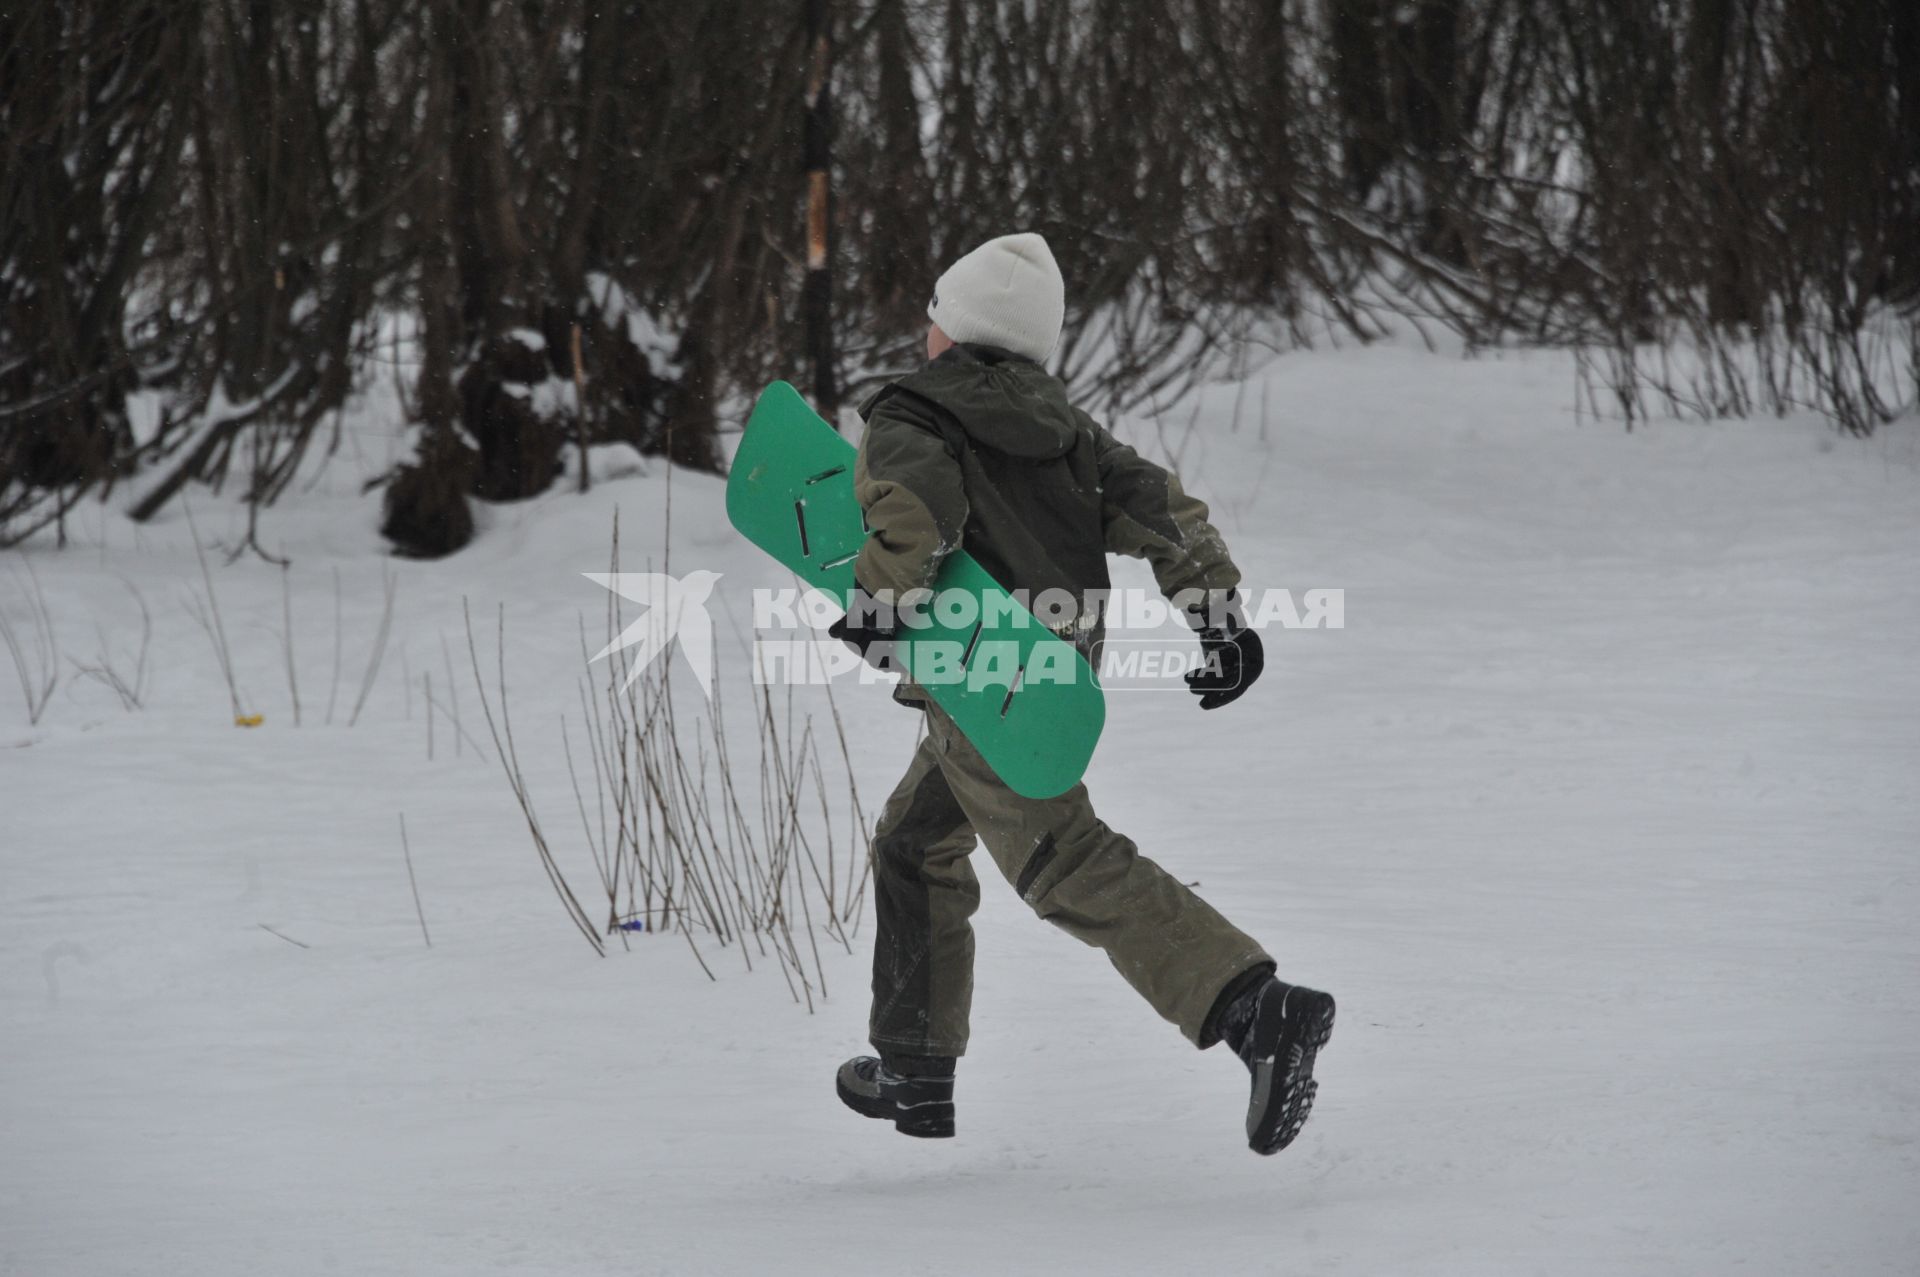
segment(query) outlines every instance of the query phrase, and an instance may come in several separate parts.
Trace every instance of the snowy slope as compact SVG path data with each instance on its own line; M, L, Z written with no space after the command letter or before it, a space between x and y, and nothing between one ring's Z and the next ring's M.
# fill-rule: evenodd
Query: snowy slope
M1334 990L1342 1007L1314 1119L1292 1151L1262 1161L1241 1145L1244 1073L1224 1052L1192 1053L1093 954L1033 920L986 863L973 1049L960 1076L960 1139L927 1145L847 1115L829 1089L833 1066L863 1046L865 953L827 956L828 999L809 1017L774 969L713 949L710 983L682 940L646 935L598 960L566 924L496 766L441 732L428 762L422 676L446 697L445 637L468 729L480 734L460 615L503 612L522 760L567 869L590 878L560 748L559 718L578 714L579 616L597 624L612 511L621 508L625 567L664 557L659 470L487 512L474 546L442 564L385 562L358 480L392 455L391 406L370 401L339 462L265 519L262 541L285 552L304 720L293 726L281 635L282 571L249 556L213 572L253 731L237 729L209 644L185 604L200 577L181 510L143 528L88 506L64 551L38 543L0 563L0 607L23 625L30 566L70 657L138 648L137 584L153 613L152 680L140 712L72 673L36 727L0 678L0 1272L27 1274L1186 1271L1357 1273L1911 1273L1920 1243L1920 664L1920 441L1910 420L1868 443L1838 441L1810 420L1619 427L1574 421L1569 362L1547 353L1472 361L1387 347L1284 358L1256 380L1121 432L1178 458L1256 584L1346 589L1346 630L1270 633L1267 680L1217 715L1172 696L1116 696L1089 782L1103 815L1270 946L1288 977ZM722 570L721 609L744 627L749 587L782 578L725 527L716 479L674 476L672 567ZM903 767L915 723L872 689L844 695L862 794L877 802ZM395 634L358 724L346 726L378 621L384 567L397 574ZM243 513L203 494L194 510L205 540L237 539ZM404 811L433 948L422 945L396 826ZM343 668L331 726L334 572L341 578ZM744 677L738 629L721 637L721 677Z

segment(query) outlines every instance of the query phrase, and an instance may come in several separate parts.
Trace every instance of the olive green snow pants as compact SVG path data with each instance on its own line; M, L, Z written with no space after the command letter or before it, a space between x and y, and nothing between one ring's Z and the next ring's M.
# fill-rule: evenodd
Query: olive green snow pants
M1206 1046L1208 1016L1222 991L1248 971L1273 964L1259 945L1095 816L1083 784L1051 799L1026 799L1007 789L938 705L927 704L927 734L881 814L873 845L877 920L870 1039L883 1053L959 1057L967 1047L974 949L970 918L979 904L979 885L968 858L979 835L999 869L1036 914L1103 952L1123 977L1166 1019L1197 1045Z

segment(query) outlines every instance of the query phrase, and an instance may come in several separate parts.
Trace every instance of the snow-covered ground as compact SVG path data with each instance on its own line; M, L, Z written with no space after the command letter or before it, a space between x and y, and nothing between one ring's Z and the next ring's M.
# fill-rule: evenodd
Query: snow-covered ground
M0 1272L26 1274L801 1272L1912 1273L1920 1243L1920 436L1909 419L1870 442L1841 441L1811 420L1620 427L1574 420L1569 361L1548 353L1479 360L1384 348L1286 357L1248 388L1217 387L1190 432L1186 409L1119 427L1148 450L1175 449L1255 584L1346 589L1345 630L1271 632L1266 680L1231 709L1202 715L1187 697L1117 694L1089 782L1102 814L1270 946L1287 977L1334 990L1342 1008L1314 1118L1293 1150L1266 1161L1243 1148L1244 1071L1225 1052L1193 1053L1098 958L1031 917L984 858L974 1049L961 1067L958 1140L910 1142L839 1107L829 1076L864 1041L866 953L827 950L828 998L809 1016L774 968L708 947L711 983L682 939L642 935L596 959L554 900L491 751L453 750L444 715L428 761L422 681L448 699L444 637L468 729L480 736L461 615L503 615L521 756L564 868L591 879L560 747L559 718L579 715L580 615L597 636L610 522L621 508L624 567L663 554L660 469L485 512L476 544L441 564L386 561L360 481L397 447L383 400L356 416L339 460L263 520L262 543L286 554L302 725L286 686L281 570L250 556L212 567L251 730L241 730L188 596L202 587L182 509L143 527L89 505L63 551L41 541L0 561L0 605L25 633L31 567L61 639L64 682L36 727L8 677L0 695ZM674 476L672 567L722 570L720 612L745 625L747 590L781 575L726 528L717 479ZM862 795L877 801L903 767L915 721L870 688L842 692ZM128 666L141 631L131 581L153 613L151 676L140 711L73 671L106 644ZM397 576L394 637L356 725L349 726L390 569ZM237 506L200 494L201 537L230 545L245 529ZM397 829L403 811L433 948L422 944ZM331 726L336 571L345 641ZM744 677L737 632L724 634L720 677Z

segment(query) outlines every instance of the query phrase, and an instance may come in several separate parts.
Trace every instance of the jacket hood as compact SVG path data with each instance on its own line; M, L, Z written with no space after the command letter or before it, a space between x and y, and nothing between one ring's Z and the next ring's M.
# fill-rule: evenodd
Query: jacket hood
M1014 457L1049 460L1065 455L1073 446L1078 430L1076 417L1068 401L1064 384L1036 363L991 347L970 344L953 347L919 371L895 383L896 388L925 398L948 411L976 443Z

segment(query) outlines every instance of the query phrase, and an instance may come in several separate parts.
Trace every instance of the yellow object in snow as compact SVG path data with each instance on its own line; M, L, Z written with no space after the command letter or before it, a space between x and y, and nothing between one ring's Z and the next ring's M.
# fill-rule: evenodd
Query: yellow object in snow
M234 722L236 726L251 728L261 725L264 720L262 714L254 714L250 715L236 715Z

